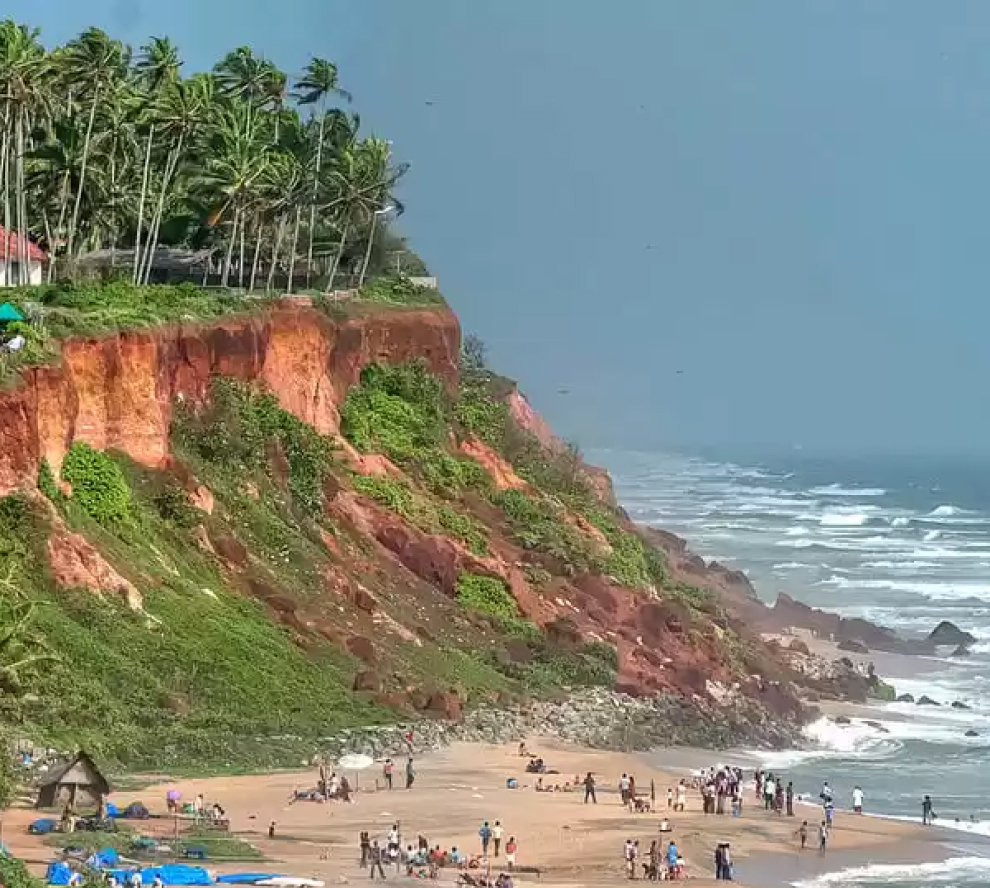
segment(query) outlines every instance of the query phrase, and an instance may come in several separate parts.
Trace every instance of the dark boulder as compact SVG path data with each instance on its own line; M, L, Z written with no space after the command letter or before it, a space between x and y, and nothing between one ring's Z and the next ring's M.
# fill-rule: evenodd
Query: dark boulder
M915 699L913 695L909 693L904 693L896 696L896 702L909 703L914 703Z
M950 621L942 621L932 630L927 639L931 643L941 646L954 646L973 644L977 639L970 633L960 629Z
M952 702L951 707L958 710L969 710L972 708L970 706L961 701L956 700Z
M969 737L977 737L980 735L976 730L970 729L965 732L964 736Z
M841 725L847 725L851 724L851 720L848 716L840 715L835 718L835 723Z
M931 706L940 706L941 704L926 695L924 695L916 701L916 705Z
M950 656L953 657L963 657L970 656L971 652L968 646L964 644L959 644L955 649Z
M868 646L858 641L851 639L844 639L838 643L837 648L842 651L861 654L864 654L869 652Z

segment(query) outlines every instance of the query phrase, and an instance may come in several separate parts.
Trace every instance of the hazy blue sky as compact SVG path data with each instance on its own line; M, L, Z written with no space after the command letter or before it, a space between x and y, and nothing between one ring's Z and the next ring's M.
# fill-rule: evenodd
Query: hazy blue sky
M291 71L313 53L335 58L367 126L391 138L412 169L402 194L409 208L404 224L465 322L488 342L494 363L518 378L551 419L589 444L803 444L806 448L990 450L990 417L984 393L990 383L990 4L986 0L838 2L805 0L338 0L7 0L2 11L41 26L48 41L60 41L93 22L136 44L149 34L168 33L180 42L191 67L205 67L228 48L248 42Z

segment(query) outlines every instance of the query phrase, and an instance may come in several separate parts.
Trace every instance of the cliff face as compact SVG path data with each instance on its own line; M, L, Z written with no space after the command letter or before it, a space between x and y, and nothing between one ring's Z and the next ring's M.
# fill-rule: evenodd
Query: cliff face
M337 320L294 298L262 314L64 342L59 364L27 370L21 385L0 394L0 496L0 529L0 553L12 553L27 595L42 603L43 636L61 657L38 681L44 711L23 713L25 725L131 762L139 749L143 767L213 749L226 762L239 756L231 742L267 736L325 736L325 729L418 711L457 719L463 706L545 694L561 687L614 689L673 700L719 730L711 742L778 742L802 715L796 670L754 631L767 612L742 575L700 561L673 535L637 528L615 504L608 475L565 446L513 384L459 384L460 326L449 310L367 310ZM38 485L42 460L67 484ZM395 368L360 379L371 363ZM274 394L279 410L257 393ZM422 362L430 374L403 365Z
M456 317L446 310L380 311L336 322L300 300L283 300L279 307L260 316L245 316L205 326L195 325L121 333L107 338L65 341L60 365L27 370L22 385L0 395L0 428L4 429L0 457L0 496L36 482L40 461L45 458L56 472L71 443L83 441L98 449L116 449L147 466L161 465L167 457L174 404L181 402L202 402L215 375L263 383L284 408L326 435L338 431L338 406L365 366L373 362L399 363L419 358L453 390L457 381L460 330Z

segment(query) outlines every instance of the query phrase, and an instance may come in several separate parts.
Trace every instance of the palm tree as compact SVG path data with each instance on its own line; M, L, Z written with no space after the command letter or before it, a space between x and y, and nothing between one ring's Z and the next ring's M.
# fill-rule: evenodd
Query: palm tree
M253 103L261 104L266 98L271 78L271 65L261 58L257 57L249 47L242 46L225 55L223 59L215 65L214 71L223 95L232 98L241 98Z
M72 258L94 126L100 102L106 92L127 73L128 54L121 42L113 40L100 29L90 28L69 44L60 60L60 73L67 88L78 91L89 103L89 114L83 148L82 166L67 241L67 255Z
M184 81L179 79L165 85L154 112L160 136L168 147L157 204L152 220L146 253L138 274L138 281L146 283L150 278L166 196L183 158L183 152L198 135L202 135L215 108L210 104L214 100L213 81L211 75L199 75Z
M347 102L351 102L351 95L340 87L337 66L325 59L313 57L295 86L295 97L300 105L318 105L318 134L309 217L307 260L307 286L309 286L312 263L316 216L325 138L328 122L326 104L329 96L335 96Z
M140 273L141 247L145 208L150 180L152 152L155 138L155 128L154 106L160 99L162 90L178 81L182 64L178 50L169 38L154 37L142 47L135 68L138 82L144 93L146 104L143 120L148 129L145 147L135 238L133 282L138 283Z
M48 57L39 41L39 32L8 20L0 22L0 109L3 120L2 145L0 149L0 183L3 189L4 228L9 232L14 227L19 234L17 264L19 280L9 281L10 257L5 255L3 283L24 283L27 266L27 234L29 226L27 213L24 162L28 146L27 141L35 120L48 101ZM9 240L4 246L5 251L9 250Z

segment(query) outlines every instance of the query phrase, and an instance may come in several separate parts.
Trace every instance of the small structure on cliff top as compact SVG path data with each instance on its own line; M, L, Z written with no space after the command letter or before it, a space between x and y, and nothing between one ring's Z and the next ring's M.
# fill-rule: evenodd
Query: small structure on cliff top
M101 809L105 798L110 792L109 784L92 759L85 751L80 751L66 764L55 768L42 779L36 804L36 808L61 808L68 804L74 809L93 807Z

